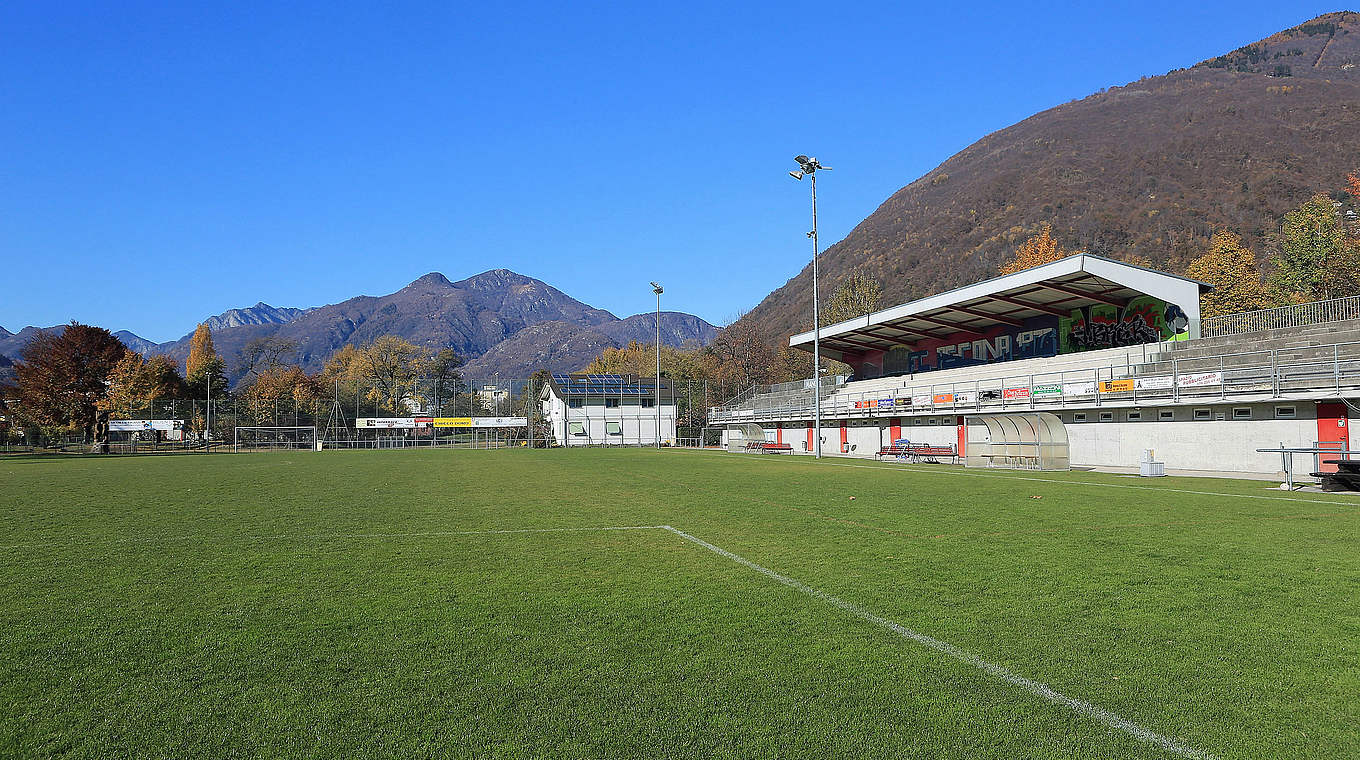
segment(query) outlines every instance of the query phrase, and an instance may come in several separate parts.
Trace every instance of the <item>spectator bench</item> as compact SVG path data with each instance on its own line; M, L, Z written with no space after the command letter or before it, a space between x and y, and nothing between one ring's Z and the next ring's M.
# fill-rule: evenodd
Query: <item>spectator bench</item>
M882 447L877 453L877 458L889 456L899 459L915 462L939 463L940 459L947 458L952 462L956 460L957 454L953 445L941 446L926 444L908 444L898 444Z

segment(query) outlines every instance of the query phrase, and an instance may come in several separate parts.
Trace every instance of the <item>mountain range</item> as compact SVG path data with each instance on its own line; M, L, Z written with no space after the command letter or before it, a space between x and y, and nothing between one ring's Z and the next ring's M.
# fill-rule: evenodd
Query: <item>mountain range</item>
M619 347L633 340L650 343L655 339L656 315L648 312L623 319L575 299L542 281L498 268L454 283L436 271L421 277L400 290L384 296L358 296L339 303L308 309L280 308L261 303L208 318L217 352L228 361L229 376L234 382L241 375L235 360L249 341L263 337L276 337L293 342L297 349L287 359L314 373L335 351L346 345L359 345L384 335L395 335L430 349L451 348L467 360L466 376L525 376L540 367L558 371L579 371L606 347ZM661 312L661 340L669 346L706 345L717 335L717 328L697 316L675 312ZM130 348L144 354L164 354L184 363L193 333L159 345L123 330L115 334ZM15 359L40 328L27 327L14 334L0 328L0 354Z
M996 275L998 265L1045 222L1064 246L1110 257L1141 259L1176 272L1206 249L1209 236L1218 229L1233 229L1264 259L1281 216L1317 192L1329 192L1340 201L1348 172L1360 167L1360 68L1360 13L1342 12L1323 16L1187 68L1116 87L1049 109L980 139L892 195L818 260L824 297L852 271L863 271L882 283L884 305L896 304ZM759 302L743 319L774 341L811 327L811 266ZM837 179L844 181L846 167L837 162Z

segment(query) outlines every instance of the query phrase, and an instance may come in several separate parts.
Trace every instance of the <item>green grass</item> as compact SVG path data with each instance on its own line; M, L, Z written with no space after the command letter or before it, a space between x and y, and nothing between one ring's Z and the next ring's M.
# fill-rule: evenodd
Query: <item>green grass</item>
M1219 758L1352 758L1360 751L1360 501L1343 496L1284 494L1258 482L1168 478L1156 481L1083 473L981 473L952 468L650 450L345 452L127 458L0 458L0 756L167 757L685 757L1154 758L1174 755L902 637L663 530L461 534L457 531L669 524L750 560Z

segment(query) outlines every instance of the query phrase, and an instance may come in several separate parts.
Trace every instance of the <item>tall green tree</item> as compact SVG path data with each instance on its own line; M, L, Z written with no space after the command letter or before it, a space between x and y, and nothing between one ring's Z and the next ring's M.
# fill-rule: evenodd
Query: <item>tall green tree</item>
M1333 200L1320 192L1284 217L1277 239L1277 251L1272 260L1275 270L1272 280L1279 290L1293 300L1301 302L1347 295L1354 277L1348 276L1347 268L1354 268L1354 246L1348 244L1347 236Z

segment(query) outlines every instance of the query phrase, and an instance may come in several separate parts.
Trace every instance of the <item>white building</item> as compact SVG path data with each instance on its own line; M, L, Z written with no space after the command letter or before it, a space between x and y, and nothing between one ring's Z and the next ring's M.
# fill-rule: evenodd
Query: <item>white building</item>
M592 374L553 374L541 393L542 411L549 421L555 445L571 446L612 445L635 446L655 445L657 438L657 389L653 379L626 375ZM675 445L677 409L670 382L662 380L660 390L660 429L662 445Z

